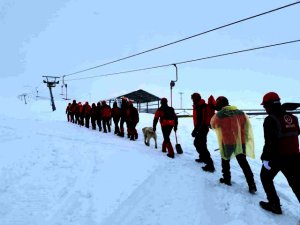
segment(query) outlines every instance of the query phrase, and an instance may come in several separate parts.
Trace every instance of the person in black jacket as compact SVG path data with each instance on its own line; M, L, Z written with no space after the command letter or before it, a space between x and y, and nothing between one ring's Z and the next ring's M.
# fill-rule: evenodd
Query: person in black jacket
M274 92L270 92L264 95L262 104L268 115L265 119L263 125L265 142L261 159L263 163L260 175L262 184L267 197L268 201L260 201L260 206L264 209L272 212L276 214L281 214L282 212L280 204L280 200L276 192L273 180L280 170L286 178L289 184L296 196L300 204L300 161L299 142L298 138L299 132L299 127L298 118L291 114L285 111L281 105L279 95Z

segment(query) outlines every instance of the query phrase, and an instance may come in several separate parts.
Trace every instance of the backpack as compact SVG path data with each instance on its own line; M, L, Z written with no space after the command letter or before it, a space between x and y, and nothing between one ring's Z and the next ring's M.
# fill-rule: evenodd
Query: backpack
M213 96L211 95L208 99L207 103L203 108L203 112L202 125L210 126L210 122L212 117L214 116L215 112L215 108L216 102Z

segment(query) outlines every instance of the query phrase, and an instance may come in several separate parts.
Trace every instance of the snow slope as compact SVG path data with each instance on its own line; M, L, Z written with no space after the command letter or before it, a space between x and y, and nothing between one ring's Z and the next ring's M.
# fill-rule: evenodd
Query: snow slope
M0 110L0 225L167 225L199 224L212 225L224 224L229 225L250 225L257 224L296 225L300 219L300 206L282 174L278 175L275 180L277 190L282 202L283 215L277 215L264 211L258 206L258 202L266 198L260 182L259 175L261 164L259 159L263 143L262 123L264 117L255 117L251 118L256 140L256 160L249 159L259 191L254 195L249 194L245 179L236 161L231 161L233 186L229 187L219 184L218 180L221 175L220 157L218 151L213 151L218 147L214 132L209 132L208 143L217 170L214 174L202 172L200 164L195 163L196 152L193 145L193 139L190 135L192 128L191 118L179 119L179 141L184 151L184 155L176 155L172 161L160 151L162 136L158 128L158 138L159 148L155 150L153 140L148 147L144 145L141 132L142 127L152 125L153 114L141 114L138 126L139 139L134 142L116 136L112 133L105 134L67 122L64 114L66 102L56 102L58 111L52 112L48 101L38 101L25 105L15 99L1 99L2 105L10 105L10 111ZM175 144L174 135L171 141Z

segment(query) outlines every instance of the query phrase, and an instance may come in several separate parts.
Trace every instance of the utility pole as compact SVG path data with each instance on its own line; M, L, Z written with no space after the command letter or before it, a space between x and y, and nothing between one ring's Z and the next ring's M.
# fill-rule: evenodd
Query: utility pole
M171 99L171 106L172 108L172 103L173 101L172 96L173 98L172 94L172 90L175 85L175 82L179 81L178 80L178 70L176 64L173 64L174 68L175 66L176 72L176 80L174 81L175 80L171 80L170 85L170 91L171 97L170 95Z
M41 76L46 78L47 79L42 81L45 83L46 83L48 88L49 88L51 101L52 106L52 110L55 111L56 109L54 102L54 100L52 92L52 87L55 87L57 83L58 85L59 83L60 82L55 80L59 78L60 77L48 76ZM51 78L51 82L50 80Z
M65 83L64 85L66 89L65 95L66 94L65 98L62 99L69 100L71 99L67 98L67 84Z
M182 96L183 92L179 92L180 96L180 109L182 109Z
M38 87L36 87L36 101L38 99L39 95Z

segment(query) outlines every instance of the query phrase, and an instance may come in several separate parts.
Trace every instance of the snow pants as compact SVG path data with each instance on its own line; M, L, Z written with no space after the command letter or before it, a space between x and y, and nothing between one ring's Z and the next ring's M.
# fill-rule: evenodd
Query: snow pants
M295 156L297 157L286 157L288 158L282 157L281 159L272 161L271 160L269 164L271 168L272 169L268 170L263 166L262 167L260 175L261 181L269 202L276 204L280 204L280 200L277 194L273 181L276 175L281 171L286 178L289 184L297 198L300 204L300 156Z

